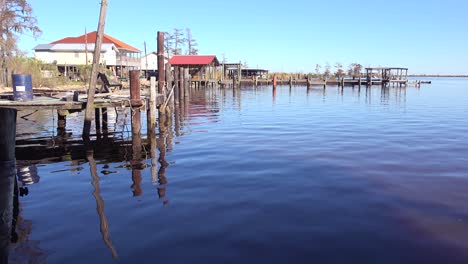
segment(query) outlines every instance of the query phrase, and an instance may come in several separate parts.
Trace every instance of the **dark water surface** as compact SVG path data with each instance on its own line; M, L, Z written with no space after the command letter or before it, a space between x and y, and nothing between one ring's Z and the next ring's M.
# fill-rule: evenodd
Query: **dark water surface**
M468 263L468 79L441 78L421 87L393 88L356 88L321 87L279 86L274 93L271 87L193 90L191 99L172 121L166 133L158 134L154 145L145 139L141 163L134 168L128 112L110 113L110 130L115 132L111 140L100 140L94 149L97 177L92 175L92 161L88 162L79 137L83 117L77 113L68 117L66 140L58 137L51 111L39 112L18 120L18 165L34 175L18 175L28 187L29 194L20 198L23 241L15 246L11 259L18 262L30 259L53 263ZM41 146L64 146L51 157Z

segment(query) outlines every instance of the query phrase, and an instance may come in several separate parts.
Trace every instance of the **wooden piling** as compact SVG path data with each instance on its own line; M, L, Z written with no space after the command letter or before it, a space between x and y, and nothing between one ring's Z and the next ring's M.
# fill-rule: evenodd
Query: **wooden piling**
M175 66L177 67L174 67L174 101L176 105L179 104L180 97L179 80L179 67Z
M166 73L165 72L166 82L166 89L167 87L166 95L169 96L167 105L171 112L174 106L174 100L173 93L174 91L172 90L173 86L173 80L172 75L171 64L170 63L166 63L165 67ZM172 93L172 97L171 95Z
M101 3L100 15L98 25L97 34L93 59L93 63L92 68L90 82L88 92L88 96L85 114L84 123L82 134L84 139L89 140L89 136L91 127L92 117L94 105L94 99L95 91L97 80L97 76L99 64L99 61L101 57L101 49L102 39L104 34L104 30L105 22L108 0L102 0Z
M139 107L134 107L132 102L131 112L132 112L131 119L132 143L132 159L131 163L132 167L132 182L133 180L132 188L134 196L138 196L142 194L141 183L141 150L142 146L141 141L141 112ZM140 70L131 70L130 73L130 93L131 101L136 102L141 101L140 86L139 78Z
M108 108L103 108L101 109L102 113L102 129L105 134L107 134L108 130Z
M156 93L157 95L156 86L156 79L153 75L151 78L150 76L150 98L148 110L148 131L149 131L155 127L156 123L156 108L157 110L156 101Z
M159 32L158 30L157 35L157 50L158 70L158 93L163 94L165 94L164 91L165 74L164 65L164 32Z
M184 69L184 73L185 85L184 83L185 91L185 96L187 99L190 95L190 85L191 77L190 79L189 69L187 68Z
M14 109L8 109L0 108L0 119L2 123L0 127L0 217L0 263L8 263L9 248L11 239L13 214L13 202L14 188L16 179L15 156L15 148L16 126L17 111Z
M93 109L95 110L95 125L96 133L98 133L101 129L101 119L100 121L101 114L101 110L102 109L98 108Z
M273 77L273 88L276 89L277 85L277 77L275 74Z
M179 68L179 81L180 99L181 101L184 100L185 96L185 83L184 68L180 67L182 68Z

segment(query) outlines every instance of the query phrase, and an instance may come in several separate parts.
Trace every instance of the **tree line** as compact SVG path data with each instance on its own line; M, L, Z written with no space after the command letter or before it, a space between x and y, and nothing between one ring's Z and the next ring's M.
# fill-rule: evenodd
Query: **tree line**
M176 55L198 55L199 50L198 48L198 44L196 40L193 36L190 28L186 28L185 30L177 28L174 28L172 32L164 32L164 42L165 40L164 47L169 57Z

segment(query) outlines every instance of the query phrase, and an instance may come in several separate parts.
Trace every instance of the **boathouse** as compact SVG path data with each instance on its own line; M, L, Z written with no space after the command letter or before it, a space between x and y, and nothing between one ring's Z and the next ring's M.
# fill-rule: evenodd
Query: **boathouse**
M366 78L367 84L380 83L383 85L392 84L398 84L402 85L402 84L406 85L408 82L408 68L394 67L377 67L375 68L365 68L366 72Z
M67 76L78 72L77 66L86 65L91 65L93 61L94 48L97 35L96 31L76 37L68 37L46 44L39 44L34 49L36 58L47 63L57 65L59 71ZM113 71L119 76L126 76L129 70L135 69L139 69L141 65L140 55L141 51L134 47L126 43L108 35L104 34L102 40L101 55L99 63L104 66Z
M212 55L174 55L168 62L173 66L188 68L193 81L194 80L210 80L217 79L218 68L220 65L218 60L216 56Z

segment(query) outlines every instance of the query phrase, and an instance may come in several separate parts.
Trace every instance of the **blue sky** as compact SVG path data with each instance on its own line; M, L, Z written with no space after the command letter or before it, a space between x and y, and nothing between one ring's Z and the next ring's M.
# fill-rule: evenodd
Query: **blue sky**
M261 0L213 1L204 0L188 1L109 0L105 30L107 34L143 50L143 42L147 41L147 51L156 50L156 31L171 31L175 28L190 28L199 45L200 54L215 55L221 60L224 53L229 62L246 61L250 67L259 67L274 71L301 72L314 72L316 63L323 66L328 62L332 67L337 61L346 66L354 62L367 66L393 66L408 67L411 73L450 74L468 74L468 0L425 1L381 0L330 1L292 0L282 2ZM86 27L89 32L97 29L100 5L100 0L82 0L73 2L60 0L29 0L43 34L35 41L28 33L20 37L20 48L31 53L36 44L48 43L65 37L83 35Z

